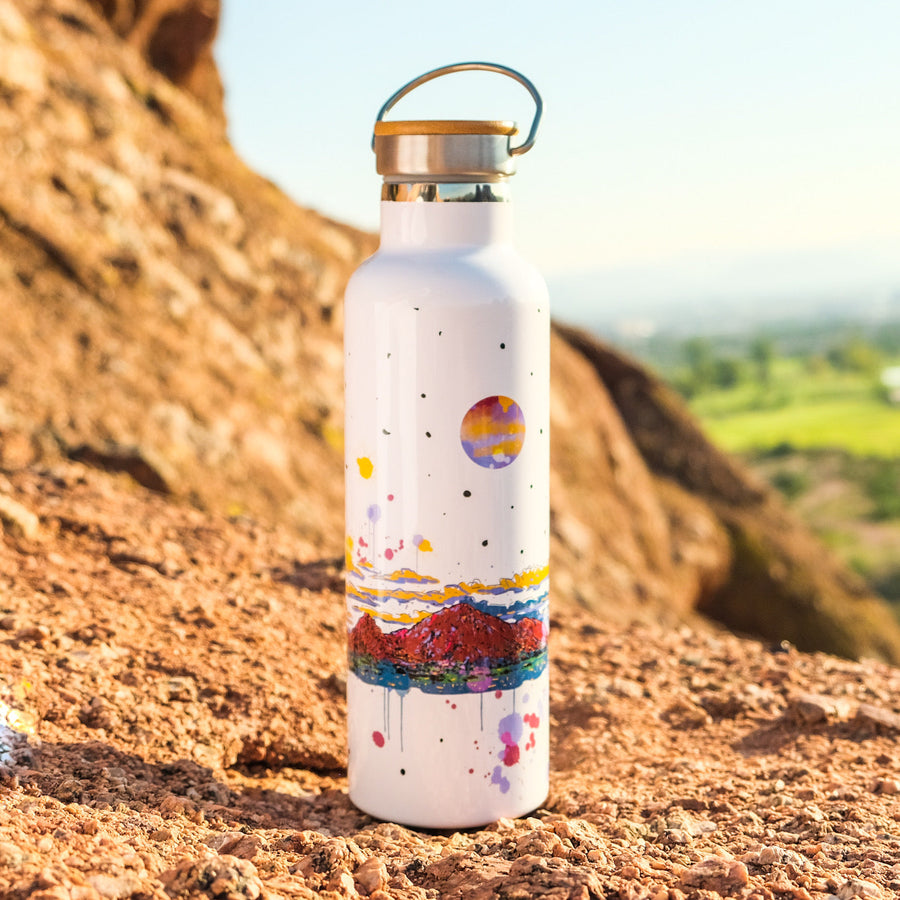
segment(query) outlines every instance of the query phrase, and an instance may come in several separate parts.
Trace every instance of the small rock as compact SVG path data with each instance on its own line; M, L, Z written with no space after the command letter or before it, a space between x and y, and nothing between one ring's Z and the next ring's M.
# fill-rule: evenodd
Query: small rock
M741 862L713 856L700 861L683 872L679 884L680 888L695 888L716 891L724 896L729 896L739 889L747 885L749 881L748 868Z
M700 706L685 698L679 698L660 714L660 718L675 728L681 730L689 730L701 727L712 722L710 715Z
M168 701L177 701L188 702L196 700L198 696L198 690L196 682L191 676L173 676L168 679L166 683L166 691Z
M379 857L374 856L365 860L357 869L353 876L358 892L367 895L371 895L376 891L383 890L388 882L388 872L384 861Z
M252 860L262 847L262 840L256 835L239 832L216 833L208 838L205 843L221 855L230 855L242 859Z
M38 516L10 497L4 494L0 494L0 525L12 534L29 539L33 539L38 536L40 523Z
M231 900L257 900L262 893L262 883L258 875L256 867L249 861L226 855L221 855L199 860L186 860L177 866L162 873L159 877L170 896L206 894L212 897L222 897Z
M71 900L71 895L68 889L62 885L54 885L29 894L30 900Z
M160 458L149 447L135 447L110 444L101 449L85 444L69 450L69 458L86 465L111 472L128 474L139 484L159 493L168 494L172 492L171 484L176 480L170 466Z
M836 718L846 716L848 711L845 703L826 695L811 693L805 693L792 698L789 702L784 716L800 724L810 725L817 724Z
M33 643L39 646L43 644L51 635L50 629L43 625L33 625L20 628L15 635L16 642Z
M337 894L348 897L358 896L355 886L353 877L349 872L341 871L333 874L331 878L326 885L326 890L339 893Z
M30 859L30 854L22 850L14 844L7 842L0 842L0 867L5 867L11 869L17 868Z
M888 710L869 704L860 704L854 719L855 724L864 728L874 727L876 731L881 731L891 733L900 733L900 715Z
M878 778L871 784L870 791L876 793L887 795L895 795L900 793L900 780L893 778Z
M88 877L87 881L101 897L107 898L107 900L121 900L141 891L143 887L138 877L132 873L128 873L118 876L112 876L100 873Z
M881 888L873 883L857 879L852 879L841 885L837 890L836 895L839 900L854 900L854 898L862 898L862 900L880 900L884 896Z

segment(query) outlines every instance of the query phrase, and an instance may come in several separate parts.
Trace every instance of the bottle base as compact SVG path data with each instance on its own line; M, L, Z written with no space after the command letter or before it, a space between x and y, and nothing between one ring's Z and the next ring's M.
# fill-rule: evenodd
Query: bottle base
M448 694L433 693L413 688L395 689L369 683L352 672L348 675L349 793L353 805L376 818L424 829L477 828L499 819L525 816L545 802L549 789L549 678L546 670L514 689Z

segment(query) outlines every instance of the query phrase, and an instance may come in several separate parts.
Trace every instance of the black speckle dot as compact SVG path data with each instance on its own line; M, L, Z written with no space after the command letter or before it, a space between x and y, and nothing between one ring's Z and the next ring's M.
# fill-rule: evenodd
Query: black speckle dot
M400 773L401 775L405 775L406 773L406 772L405 768L401 768Z
M388 437L391 433L388 430L383 428L382 430L382 434L384 435L388 435Z
M421 393L421 398L425 398L426 396L426 394L425 393Z
M488 540L486 539L482 541L482 546L484 547L488 546Z
M524 549L521 549L520 551L520 555L524 555Z
M514 509L515 507L514 505L510 505L510 509Z
M506 347L506 346L505 342L501 342L500 345L500 349L505 349Z
M426 431L426 433L425 431L426 437L430 438L432 436L430 432Z
M389 351L387 354L387 358L389 359L391 358L391 354Z
M420 308L418 307L414 307L415 312L416 311L419 311Z
M463 492L463 496L469 498L467 497L471 497L471 491L469 490L464 490Z
M441 738L440 737L439 742L443 743L445 739Z
M442 330L439 330L438 335L441 336L442 336Z

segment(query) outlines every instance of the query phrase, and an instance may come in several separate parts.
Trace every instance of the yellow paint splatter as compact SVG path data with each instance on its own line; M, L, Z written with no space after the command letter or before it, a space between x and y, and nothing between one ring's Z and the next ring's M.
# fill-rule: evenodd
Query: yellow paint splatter
M504 413L507 413L510 407L514 402L511 398L504 396L498 396L497 399L498 403L501 407Z
M357 458L357 462L361 476L365 479L370 478L373 473L374 467L372 461L366 457Z
M428 539L423 539L418 545L417 550L424 552L432 552L433 548Z

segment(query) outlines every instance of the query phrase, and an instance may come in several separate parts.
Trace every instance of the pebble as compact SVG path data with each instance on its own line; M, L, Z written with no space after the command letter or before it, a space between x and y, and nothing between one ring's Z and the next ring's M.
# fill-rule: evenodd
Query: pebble
M242 859L252 860L258 853L262 846L262 840L259 836L240 832L226 832L214 834L207 839L205 843L221 855L229 855Z
M100 896L109 900L123 900L141 891L143 886L139 877L132 873L115 876L100 873L87 877L88 883Z
M853 879L844 883L837 889L836 896L839 900L855 900L855 898L860 898L860 900L881 900L884 896L883 892L880 887L871 882L865 881L858 879Z
M162 873L159 877L170 896L205 894L214 897L221 897L230 900L256 900L261 896L263 887L256 868L251 862L225 855L199 860L186 860L177 866Z
M882 730L889 733L900 733L900 715L886 709L869 704L861 704L857 710L854 722L862 726L873 726L878 730Z
M713 856L704 859L690 867L683 872L679 881L679 888L692 888L716 891L724 896L728 896L732 893L748 884L749 878L747 867L742 862L721 857Z
M847 715L848 711L847 704L827 695L812 693L804 693L792 698L789 702L784 715L796 722L808 725L818 724L832 719L841 718Z
M871 792L887 795L897 795L900 791L900 780L893 778L880 778L875 780L870 788Z
M356 870L353 876L358 892L371 896L374 892L383 890L387 886L388 880L387 866L382 858L374 856L365 860Z
M0 525L14 535L31 539L37 537L40 524L38 516L21 504L4 494L0 494Z
M0 842L0 867L7 867L11 869L17 868L30 859L30 855L11 842Z

